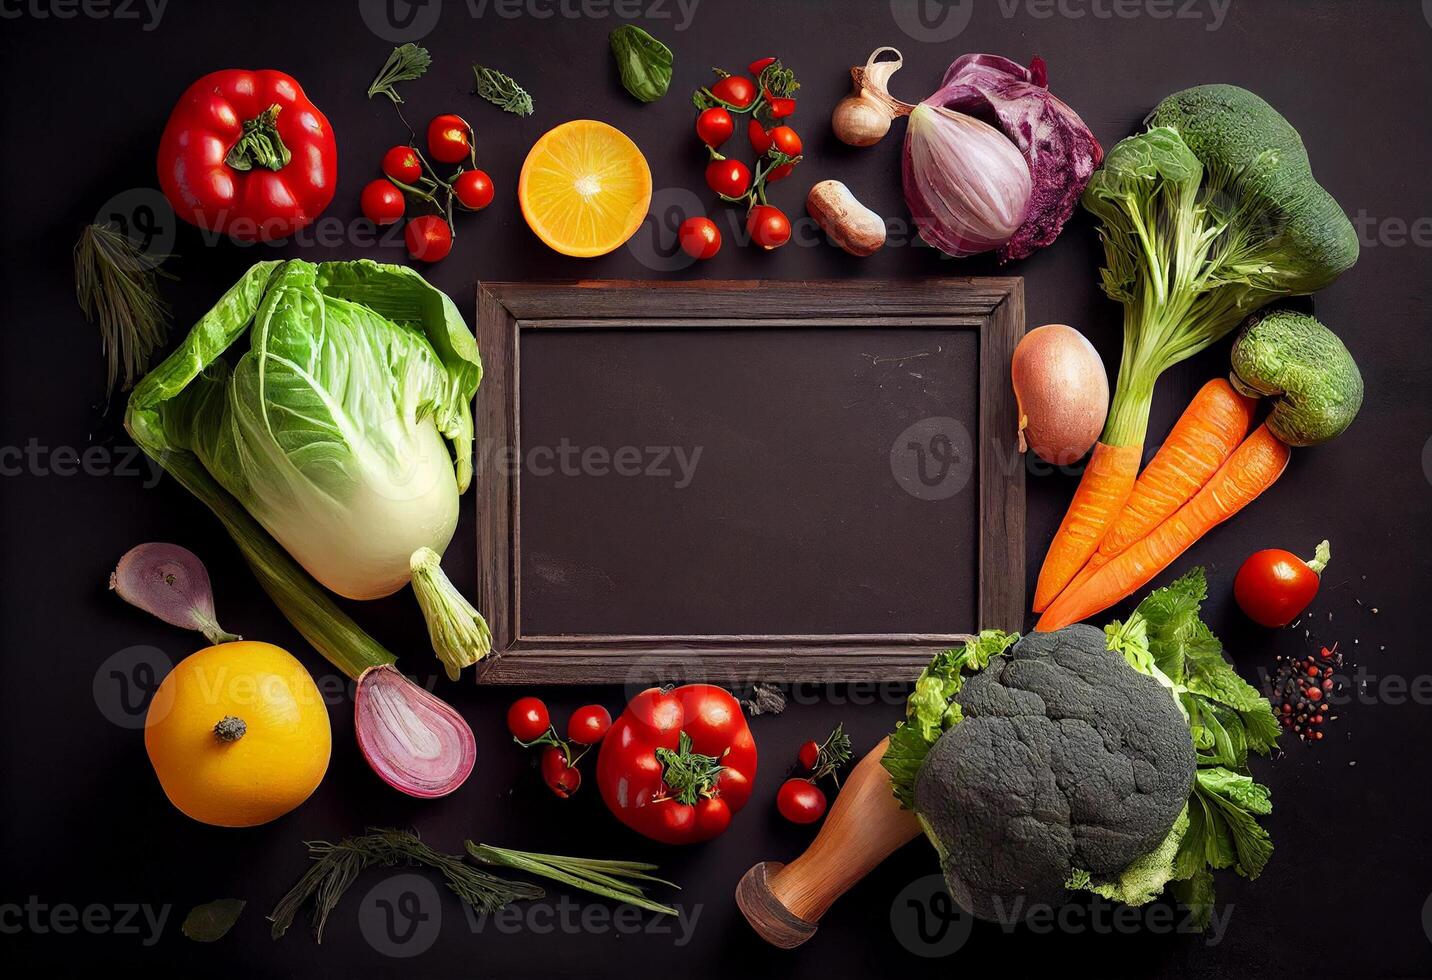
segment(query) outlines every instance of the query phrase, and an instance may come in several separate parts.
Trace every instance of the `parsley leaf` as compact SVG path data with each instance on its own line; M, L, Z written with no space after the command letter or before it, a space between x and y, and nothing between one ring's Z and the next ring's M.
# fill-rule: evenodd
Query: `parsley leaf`
M395 48L370 86L367 94L370 99L379 94L386 95L395 104L402 104L403 100L396 91L395 82L414 80L423 75L431 64L431 56L425 48L409 42Z

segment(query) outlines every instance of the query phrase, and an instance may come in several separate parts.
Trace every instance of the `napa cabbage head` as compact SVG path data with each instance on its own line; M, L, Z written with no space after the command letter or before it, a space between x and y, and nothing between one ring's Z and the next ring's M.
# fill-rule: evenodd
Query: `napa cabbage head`
M473 429L471 401L482 375L476 343L452 302L412 270L368 261L313 263L293 261L259 263L225 294L168 359L146 377L132 395L126 423L139 445L163 464L188 453L315 578L332 591L356 600L395 593L410 579L410 557L421 547L443 552L456 527L459 496L471 482Z

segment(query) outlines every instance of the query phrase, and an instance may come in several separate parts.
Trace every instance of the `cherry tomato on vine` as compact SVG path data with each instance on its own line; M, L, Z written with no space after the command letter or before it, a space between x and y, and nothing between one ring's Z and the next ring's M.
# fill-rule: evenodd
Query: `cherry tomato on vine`
M678 239L681 249L695 259L708 259L714 257L719 251L722 244L722 237L718 226L710 218L697 216L685 219L678 230Z
M769 135L772 146L782 154L793 157L799 157L802 152L802 142L795 130L789 126L781 125L770 130Z
M785 163L771 169L767 174L765 179L768 184L776 182L788 176L794 168L795 163Z
M416 151L410 146L394 146L383 155L381 166L382 172L390 179L413 185L422 177L422 168Z
M723 144L734 133L734 122L729 111L723 107L713 107L704 110L697 116L696 131L699 139L708 146L714 149Z
M575 767L570 765L563 750L556 746L546 746L542 751L540 759L540 768L543 779L550 790L560 798L570 798L581 786L581 772Z
M747 131L749 140L753 150L758 156L762 156L770 149L772 142L770 134L760 122L753 118L748 123Z
M426 262L436 262L442 260L451 252L452 238L451 228L442 217L435 215L422 215L409 221L405 231L405 240L409 253L413 258Z
M453 191L460 205L465 209L475 211L483 209L493 200L494 190L489 176L485 171L477 169L463 171L453 182Z
M450 164L460 162L468 158L471 152L471 128L463 118L454 114L443 114L433 118L429 124L427 132L428 149L432 157L439 162Z
M1277 628L1285 626L1302 613L1319 591L1321 572L1329 557L1329 550L1325 541L1319 548L1316 558L1309 562L1283 549L1268 549L1256 552L1243 563L1235 577L1234 594L1239 607L1254 621L1266 627Z
M771 115L776 118L784 118L793 114L796 109L796 100L792 98L780 97L773 97L766 93L766 99Z
M569 741L582 745L592 745L601 741L611 727L612 719L607 709L600 705L592 704L578 708L569 719L567 734Z
M738 198L746 194L751 183L751 172L745 164L737 159L712 160L705 170L706 181L711 190L727 197Z
M521 742L531 742L545 734L550 726L550 717L547 707L541 699L529 696L518 699L509 707L506 720L508 728L514 738Z
M798 764L807 771L814 771L818 762L820 746L816 741L811 740L802 744L798 751Z
M824 792L817 786L803 778L792 778L785 781L779 789L777 797L777 807L780 814L790 822L798 824L810 824L820 819L826 811L827 801Z
M718 100L743 109L747 107L755 100L757 88L750 79L735 74L721 79L711 86L710 91Z
M777 60L775 57L764 57L752 62L748 67L748 71L753 78L758 78L763 70Z
M747 219L747 230L753 243L769 250L782 246L790 239L792 230L789 220L781 210L771 205L759 205L751 209Z
M360 197L360 207L364 216L378 225L390 225L402 218L405 210L405 200L401 191L389 180L380 178L372 181L364 187Z

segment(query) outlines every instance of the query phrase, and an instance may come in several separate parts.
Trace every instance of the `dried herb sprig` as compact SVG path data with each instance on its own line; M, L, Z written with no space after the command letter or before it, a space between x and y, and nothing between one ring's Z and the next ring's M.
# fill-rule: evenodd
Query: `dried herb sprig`
M465 863L460 857L442 854L425 845L414 832L389 829L370 829L369 834L345 839L336 843L317 841L306 843L314 862L296 884L277 904L270 916L272 937L277 940L287 931L298 911L311 899L314 904L312 922L317 941L321 942L323 929L330 914L361 871L374 867L389 867L404 863L430 868L441 873L450 889L464 901L480 912L493 912L514 901L541 898L546 893L540 886L501 878Z
M475 88L473 93L506 111L522 116L532 115L534 108L532 97L511 77L495 69L473 63L472 67L475 77Z
M647 873L657 870L657 865L647 863L578 858L511 850L473 842L465 841L466 852L475 860L483 864L502 866L530 873L608 898L661 914L678 915L677 910L646 897L642 886L632 882L645 882L680 887Z
M147 369L153 351L165 341L170 321L170 311L157 290L158 264L169 256L149 256L137 244L110 224L90 224L81 233L73 252L76 298L87 320L98 323L107 364L107 396L112 395L117 381L123 376L123 387L128 390Z
M810 780L814 783L827 776L831 776L834 780L836 787L840 786L839 770L852 759L851 740L843 729L843 723L838 723L836 727L818 749L817 758Z
M403 100L399 95L395 87L395 83L415 79L423 75L431 64L431 56L426 49L409 41L395 48L370 86L367 94L370 99L379 94L386 95L395 104L402 104Z

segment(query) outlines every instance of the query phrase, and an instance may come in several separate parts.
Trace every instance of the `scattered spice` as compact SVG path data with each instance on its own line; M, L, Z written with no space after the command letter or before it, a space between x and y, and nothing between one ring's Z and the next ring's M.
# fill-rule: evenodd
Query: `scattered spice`
M1344 658L1335 644L1331 647L1322 647L1317 653L1298 657L1276 656L1277 669L1272 684L1272 699L1281 725L1295 734L1304 742L1316 742L1324 739L1324 724L1330 720L1337 720L1338 716L1325 714L1329 706L1324 699L1342 690L1343 684L1338 678L1344 666Z

